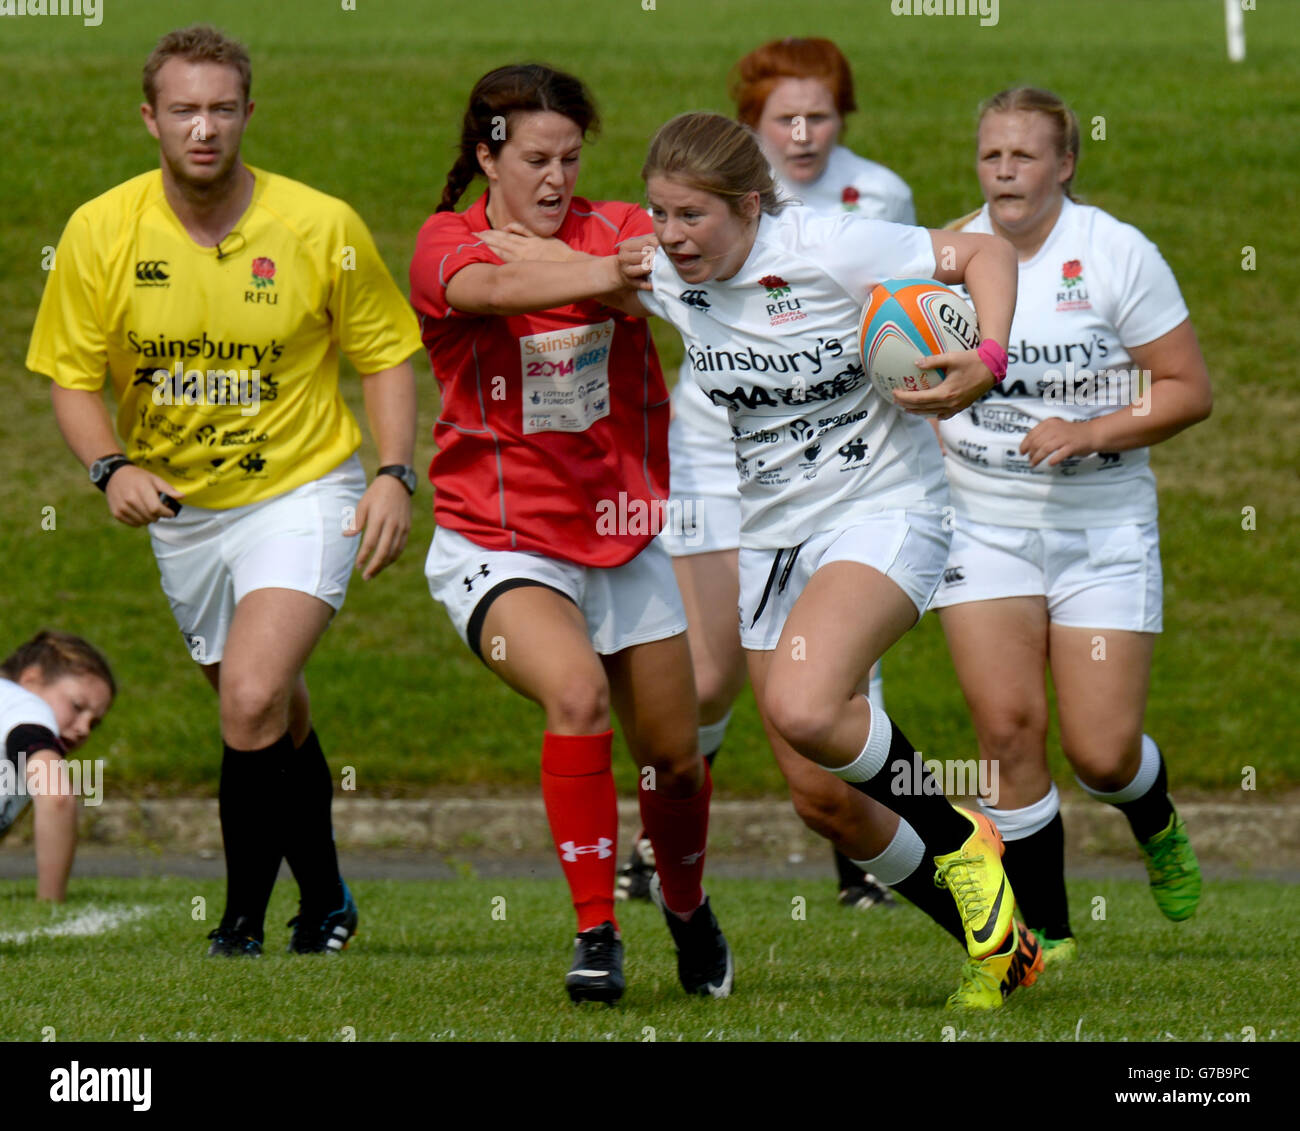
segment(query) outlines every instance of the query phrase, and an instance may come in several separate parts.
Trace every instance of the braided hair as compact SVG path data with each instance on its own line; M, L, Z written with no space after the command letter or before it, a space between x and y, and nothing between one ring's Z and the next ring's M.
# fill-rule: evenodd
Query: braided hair
M481 77L472 89L463 121L456 161L449 172L437 212L452 211L472 180L482 172L477 155L477 146L484 143L495 158L508 139L511 116L519 113L551 111L567 117L580 129L584 138L599 131L599 116L594 101L581 80L571 75L540 64L518 64L498 68Z

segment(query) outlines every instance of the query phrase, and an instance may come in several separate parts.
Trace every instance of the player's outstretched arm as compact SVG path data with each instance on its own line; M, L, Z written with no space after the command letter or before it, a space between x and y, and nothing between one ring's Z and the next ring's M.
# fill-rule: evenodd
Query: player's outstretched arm
M37 871L37 899L62 902L65 898L77 842L77 799L72 793L60 791L63 775L58 773L57 766L62 756L52 751L40 751L30 756L26 762L35 820L34 837Z
M467 313L507 316L542 311L611 294L624 288L617 256L605 256L566 262L523 260L502 264L474 263L459 270L446 287L447 302L455 309Z
M417 400L416 381L411 363L406 361L394 367L362 377L366 409L372 436L378 450L380 467L396 464L409 466L413 463L417 420ZM358 553L358 564L364 579L369 580L398 558L406 544L411 522L411 497L399 479L387 474L375 478L360 501L351 535L365 532Z
M51 382L51 398L56 420L67 445L87 469L95 460L121 451L100 392L66 388ZM124 466L108 480L106 495L110 511L115 518L129 526L140 526L175 513L160 501L160 492L181 499L183 494L164 480L142 468Z

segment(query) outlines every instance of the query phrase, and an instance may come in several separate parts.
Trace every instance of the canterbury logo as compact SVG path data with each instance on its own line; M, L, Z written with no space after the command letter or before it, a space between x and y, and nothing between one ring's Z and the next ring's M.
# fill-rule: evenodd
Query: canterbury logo
M135 276L138 283L162 283L168 281L170 277L165 269L168 265L167 261L138 261L135 268Z
M1006 888L1006 879L1004 875L996 898L989 913L986 923L982 929L972 931L972 939L977 943L986 943L992 935L997 923L999 912Z
M561 843L559 846L562 851L562 859L566 862L575 862L583 855L595 854L598 859L604 859L613 855L612 848L613 842L610 838L601 837L596 844L586 845L577 845L571 840Z
M957 566L946 568L943 573L943 584L955 584L965 581L963 570L964 567Z
M688 290L681 293L680 299L685 305L697 308L703 310L709 310L711 305L707 298L707 292L704 290Z

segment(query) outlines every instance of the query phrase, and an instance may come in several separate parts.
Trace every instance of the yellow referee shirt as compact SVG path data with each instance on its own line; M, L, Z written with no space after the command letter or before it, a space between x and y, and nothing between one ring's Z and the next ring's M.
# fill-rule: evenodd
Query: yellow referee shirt
M397 366L422 347L414 314L387 270L363 221L347 204L287 178L252 169L256 182L251 204L218 248L197 246L166 201L160 170L129 180L76 210L62 235L34 328L26 366L69 389L99 390L109 373L118 405L117 428L131 459L185 492L186 504L226 509L277 495L326 474L359 448L361 433L337 386L340 350L363 375Z

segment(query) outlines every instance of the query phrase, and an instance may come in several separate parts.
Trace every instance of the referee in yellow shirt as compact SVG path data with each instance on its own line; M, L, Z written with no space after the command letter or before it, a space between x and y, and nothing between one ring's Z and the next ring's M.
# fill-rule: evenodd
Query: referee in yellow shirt
M339 873L330 817L332 779L312 726L303 667L346 592L356 559L368 580L398 557L409 531L417 393L409 357L421 347L415 316L381 261L365 223L346 204L296 182L243 164L239 143L252 113L250 60L243 46L206 26L165 35L144 65L142 119L160 146L160 169L133 178L77 209L64 231L35 325L26 365L49 379L57 425L119 522L148 527L165 591L189 650L218 694L224 742L219 801L227 868L227 905L208 954L259 956L264 917L281 859L287 858L301 891L290 951L336 953L356 931L357 908ZM337 387L340 352L362 373L367 414L383 467L368 488L358 454L361 434ZM100 394L107 373L117 404L117 437Z

